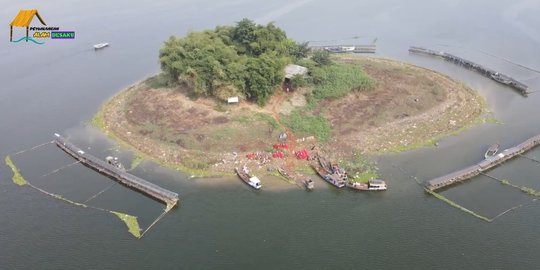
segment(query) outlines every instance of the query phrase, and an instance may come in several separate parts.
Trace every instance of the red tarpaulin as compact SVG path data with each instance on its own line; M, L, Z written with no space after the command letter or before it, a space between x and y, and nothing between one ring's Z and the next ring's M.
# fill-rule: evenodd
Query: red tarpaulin
M289 148L288 144L280 143L279 144L275 144L272 146L276 149L282 148L283 149L287 149Z
M303 149L303 150L298 151L295 153L297 158L300 159L304 160L309 158L309 154L307 150Z

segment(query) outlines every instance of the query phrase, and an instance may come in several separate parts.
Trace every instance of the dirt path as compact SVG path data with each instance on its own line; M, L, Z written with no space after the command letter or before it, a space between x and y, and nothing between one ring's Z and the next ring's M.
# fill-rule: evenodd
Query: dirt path
M293 154L297 146L296 142L296 138L295 134L282 123L280 117L279 113L277 111L277 106L283 103L285 96L282 92L274 96L274 100L272 101L271 114L278 124L285 132L287 134L287 138L286 142L288 143L289 147L288 151L291 155L285 158L285 164L284 166L287 171L292 171L294 167L294 159L297 157Z

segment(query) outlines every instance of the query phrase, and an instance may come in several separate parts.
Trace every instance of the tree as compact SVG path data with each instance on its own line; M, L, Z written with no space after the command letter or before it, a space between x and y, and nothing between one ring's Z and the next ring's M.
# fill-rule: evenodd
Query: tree
M250 58L248 62L246 76L246 93L249 98L257 102L261 106L265 104L273 93L277 86L282 81L282 70L284 66L284 59L280 59L274 51L270 53L266 53L257 58Z
M159 60L164 76L169 84L182 84L188 88L190 93L195 96L212 96L222 99L227 95L238 94L264 105L276 87L283 79L283 67L294 59L306 56L308 47L307 43L299 44L288 38L283 30L271 23L264 25L259 25L248 19L244 19L231 26L219 26L214 29L200 32L192 32L182 38L170 37L164 44L159 53Z
M255 29L256 31L257 26L254 22L246 18L237 23L230 33L232 41L236 43L238 48L238 52L242 54L251 52L250 46L252 42L256 41Z
M330 58L330 54L329 52L324 50L319 50L321 51L315 51L312 57L312 60L321 66L330 65L332 62Z
M296 44L295 45L291 50L290 54L297 59L302 59L307 57L311 50L309 47L309 42L305 42Z

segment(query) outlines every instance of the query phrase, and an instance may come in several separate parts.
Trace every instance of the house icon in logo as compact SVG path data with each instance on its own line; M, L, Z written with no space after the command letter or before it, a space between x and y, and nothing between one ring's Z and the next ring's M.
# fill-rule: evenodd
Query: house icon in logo
M16 17L13 20L10 24L10 42L12 42L13 31L13 27L25 27L26 29L26 40L28 43L29 35L29 26L33 19L35 15L43 25L46 25L42 17L41 17L36 9L31 9L33 10L20 10Z

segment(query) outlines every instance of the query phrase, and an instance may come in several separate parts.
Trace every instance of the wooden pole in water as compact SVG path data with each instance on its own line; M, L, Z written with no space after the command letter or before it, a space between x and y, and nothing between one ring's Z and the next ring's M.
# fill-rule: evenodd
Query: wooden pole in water
M14 26L10 25L10 42L12 42L13 27Z
M26 42L28 42L29 32L29 28L27 25L26 30Z

